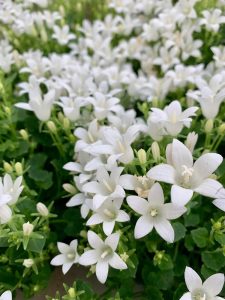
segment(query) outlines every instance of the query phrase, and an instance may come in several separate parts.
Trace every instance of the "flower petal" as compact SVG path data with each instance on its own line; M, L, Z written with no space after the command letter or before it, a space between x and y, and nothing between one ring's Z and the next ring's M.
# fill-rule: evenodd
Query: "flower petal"
M148 195L148 200L151 205L163 205L164 201L164 196L162 188L160 184L159 183L155 183L151 188Z
M103 221L99 214L95 213L97 214L93 214L88 220L86 224L88 226L90 226L102 223Z
M137 180L135 176L127 174L123 175L122 175L119 180L119 183L124 189L129 190L134 190L136 188L137 184Z
M145 236L151 232L153 228L153 224L150 219L145 216L141 216L138 220L135 226L134 234L135 238L136 239L137 239L141 238Z
M185 213L187 209L183 206L179 206L175 204L171 203L166 203L165 205L164 203L163 210L167 219L170 220L176 219L180 217L181 215Z
M66 204L67 207L71 207L83 204L83 201L84 203L86 197L85 196L85 195L81 193L77 193L79 194L74 195Z
M60 252L63 253L67 253L71 250L70 246L66 244L61 242L57 242L57 246Z
M175 175L176 173L174 167L170 165L166 164L161 164L154 167L148 171L147 176L151 179L168 183L173 184L175 183Z
M203 282L203 287L211 296L215 296L219 294L222 291L224 283L224 274L220 273L216 273L218 274L215 274L206 279L204 283Z
M111 221L113 222L103 222L103 230L104 232L107 236L111 234L113 230L115 225L115 221Z
M224 198L222 199L215 199L212 203L217 207L223 211L225 212L225 199Z
M176 139L174 139L172 145L172 159L174 167L179 171L177 172L182 172L182 166L184 165L189 168L193 166L193 159L192 154L188 148L182 143Z
M136 212L142 215L144 215L145 214L147 209L148 209L149 205L148 201L140 197L136 196L128 196L127 198L127 202L130 207Z
M3 224L7 223L10 220L12 216L12 211L8 205L2 205L0 208L0 223Z
M190 292L188 292L184 294L180 299L181 300L192 300L192 297Z
M194 189L194 191L198 193L207 197L216 198L216 195L221 188L222 188L222 184L215 180L210 178L208 178L204 180L201 185Z
M12 295L11 291L6 291L1 295L0 299L5 300L12 300Z
M157 232L163 239L169 243L172 243L174 240L174 230L172 226L168 220L163 220L161 219L160 221L155 223L154 226Z
M125 222L130 220L130 216L124 211L123 210L119 210L118 215L116 219L117 222Z
M80 256L79 260L79 264L86 266L94 264L97 262L98 258L96 250L89 250L87 251Z
M108 274L109 266L107 262L105 262L101 261L96 264L96 275L99 281L103 284L105 283L108 276Z
M104 243L100 237L94 232L90 230L89 230L87 235L88 237L88 241L91 247L95 249L102 247L104 244Z
M65 262L65 258L64 254L60 254L58 255L51 260L50 264L56 266L63 265Z
M111 247L113 251L115 251L117 247L119 242L120 234L118 233L114 233L110 235L106 238L105 243L107 245Z
M185 206L191 199L193 195L193 191L189 189L186 189L176 185L173 185L171 189L171 199L172 203L177 205L180 206Z
M62 267L62 270L63 274L66 274L72 266L73 264L73 262L67 262L69 263L64 263Z
M202 281L200 277L192 268L188 267L186 267L185 270L185 280L187 287L190 292L195 291L193 290L198 289L202 288Z
M110 259L109 264L112 267L116 269L123 270L123 269L127 269L127 265L126 264L117 253L114 253L113 257Z

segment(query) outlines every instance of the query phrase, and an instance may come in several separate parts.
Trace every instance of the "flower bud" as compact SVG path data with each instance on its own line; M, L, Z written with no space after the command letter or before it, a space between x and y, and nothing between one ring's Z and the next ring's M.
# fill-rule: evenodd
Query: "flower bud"
M23 225L23 232L24 236L30 236L30 235L33 231L34 225L29 222L25 223Z
M46 217L48 216L49 212L48 208L43 203L39 202L38 204L37 202L36 208L38 212L41 216Z
M26 266L24 267L29 268L33 266L34 262L34 260L32 259L24 259L23 264L23 266Z
M26 130L25 129L21 129L19 132L21 136L23 139L23 140L27 141L29 138L29 136Z
M10 163L4 161L3 163L3 167L6 173L12 173L13 169L11 165L12 164L8 164Z
M198 139L198 134L194 133L196 132L192 132L190 133L189 133L186 139L185 144L190 151L193 152L193 151Z
M205 124L205 128L204 128L206 133L208 134L209 133L212 131L214 123L213 124L213 119L208 119Z
M11 108L7 106L5 106L4 109L7 115L11 115Z
M71 194L75 194L77 191L75 187L71 184L67 183L63 184L63 186L64 190Z
M225 123L224 123L220 125L218 129L218 133L222 135L225 134Z
M61 123L63 123L64 117L63 113L61 112L58 113L58 118Z
M68 293L69 297L71 297L71 299L75 299L76 295L75 289L73 288L69 288Z
M64 118L63 121L63 127L66 131L67 130L70 128L70 120L68 118Z
M55 123L53 121L49 121L47 122L47 126L49 130L49 131L55 134L57 131L57 129Z
M151 148L153 157L156 162L160 160L160 149L158 144L155 140L152 144Z
M19 176L21 176L23 173L23 167L21 163L20 162L16 162L18 163L15 163L14 167L15 167L16 174Z
M147 158L146 151L144 149L140 149L137 154L138 156L138 158L141 164L145 164L147 160Z

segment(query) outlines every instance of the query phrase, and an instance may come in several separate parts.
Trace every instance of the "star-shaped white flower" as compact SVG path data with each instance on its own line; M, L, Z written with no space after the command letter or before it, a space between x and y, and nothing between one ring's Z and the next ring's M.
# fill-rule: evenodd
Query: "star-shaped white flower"
M221 291L223 287L224 283L224 276L222 273L218 273L213 275L206 279L204 283L202 283L202 281L198 274L191 268L190 267L186 267L185 272L185 281L189 292L185 293L180 299L181 300L223 300L225 299L218 296L217 296Z
M119 234L115 233L110 235L103 241L97 234L92 231L88 231L88 241L90 245L93 249L89 250L82 254L79 260L79 264L86 266L96 264L96 275L98 279L101 283L105 283L108 276L109 266L116 269L122 270L127 269L127 265L125 263L116 252L115 252L119 242Z
M103 230L106 235L110 235L112 232L114 228L115 224L115 222L125 222L130 220L130 218L128 214L124 211L120 209L123 201L123 199L119 199L111 200L109 199L104 202L98 209L94 210L94 214L90 217L86 224L87 225L89 226L103 223Z
M154 227L158 234L165 240L171 244L174 240L174 230L172 226L168 220L176 219L182 215L186 211L185 207L177 205L173 203L164 203L164 197L162 188L159 183L155 183L150 190L148 196L148 200L137 196L128 196L127 201L130 207L136 212L141 215L136 224L135 227L134 235L136 239L142 238L151 232Z
M194 162L193 161L192 153L190 151L185 145L178 140L174 139L172 143L168 145L166 150L167 164L160 164L156 166L149 170L147 174L148 177L155 180L173 184L173 192L177 194L177 199L179 199L181 205L185 205L191 198L194 191L200 194L205 196L214 198L218 190L222 188L222 185L216 180L209 178L222 162L223 160L221 155L214 153L208 153L204 154L200 157ZM187 198L187 194L189 195L189 199Z
M55 266L58 266L62 265L62 270L64 274L66 274L72 266L74 264L78 262L79 258L79 256L77 252L77 246L78 244L76 239L75 239L68 245L64 243L59 242L58 241L57 246L61 254L58 255L52 259L50 263Z

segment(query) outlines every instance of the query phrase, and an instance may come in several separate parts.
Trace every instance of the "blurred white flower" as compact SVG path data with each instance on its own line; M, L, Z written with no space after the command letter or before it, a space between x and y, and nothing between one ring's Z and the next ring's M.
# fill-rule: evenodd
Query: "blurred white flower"
M96 275L98 279L102 284L106 282L108 275L109 266L116 269L122 270L127 269L127 265L125 263L115 251L118 245L120 236L116 233L110 235L103 241L97 234L92 231L88 231L88 241L90 245L93 249L92 250L88 250L82 254L79 260L79 264L86 266L96 264Z
M4 174L6 175L2 178L0 178L0 195L5 195L3 194L9 195L11 199L10 198L9 204L12 205L16 203L24 187L22 184L22 176L17 177L15 181L13 181L11 176L8 174Z
M0 296L0 300L12 300L12 295L11 291L6 291Z
M224 276L222 273L218 273L213 275L209 277L202 283L202 281L198 274L191 268L190 267L186 267L185 272L185 281L189 292L185 293L180 299L181 300L213 300L223 300L225 299L218 296L217 295L222 291L224 283Z
M53 258L50 263L55 266L59 266L62 265L62 268L63 274L66 274L72 266L73 264L78 263L79 259L79 256L77 252L77 246L78 244L76 239L72 241L71 241L69 245L65 244L66 243L58 242L57 245L58 249L60 252L60 254Z
M206 10L205 9L202 13L203 17L204 18L200 19L200 25L205 25L208 30L211 30L215 32L218 32L220 25L221 24L225 23L225 16L221 13L223 13L222 10L218 9L210 10L212 11Z
M61 45L67 45L69 41L75 39L75 35L74 34L70 32L70 29L68 25L64 25L63 27L60 27L56 25L54 26L53 27L54 32L52 36L52 37L57 40L57 42Z
M185 213L186 209L185 207L177 205L173 203L164 203L164 198L163 191L159 183L155 183L150 190L148 196L148 200L142 198L137 196L128 196L127 201L130 207L136 212L141 215L136 224L135 227L134 235L136 239L142 238L151 232L154 227L158 234L165 240L171 244L174 240L174 230L172 226L168 220L172 220L178 218Z

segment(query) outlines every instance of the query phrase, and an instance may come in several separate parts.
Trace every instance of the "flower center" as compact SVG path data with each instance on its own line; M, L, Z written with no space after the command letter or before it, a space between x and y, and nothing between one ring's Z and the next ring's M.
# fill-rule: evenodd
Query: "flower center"
M72 252L71 252L67 254L67 258L70 260L73 260L75 258L76 254Z
M119 149L123 154L125 152L125 148L121 141L119 139L117 143L119 147Z
M158 210L155 208L151 208L150 210L150 214L152 217L156 217L158 214Z
M113 192L113 189L112 188L106 180L103 180L103 183L107 190L111 193Z
M181 173L183 181L183 184L187 185L190 181L191 176L192 177L194 170L195 169L185 166L187 165L182 165L182 169L183 169L182 173Z
M113 253L113 251L111 247L108 246L104 248L100 256L102 260L103 259L106 259L111 257Z
M116 215L114 211L112 211L107 208L106 207L103 211L106 216L113 220L114 218L115 220Z
M176 122L177 124L177 116L176 112L173 112L171 118L171 123L175 124Z
M192 300L207 300L207 296L205 292L200 290L197 290L192 296Z

